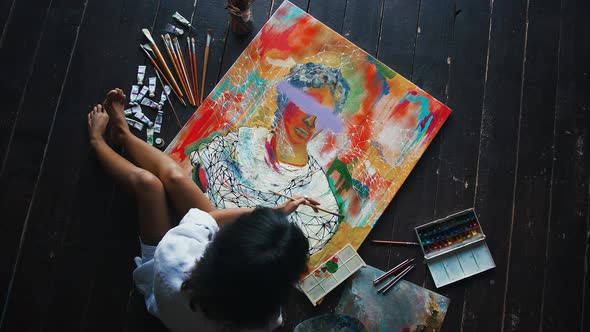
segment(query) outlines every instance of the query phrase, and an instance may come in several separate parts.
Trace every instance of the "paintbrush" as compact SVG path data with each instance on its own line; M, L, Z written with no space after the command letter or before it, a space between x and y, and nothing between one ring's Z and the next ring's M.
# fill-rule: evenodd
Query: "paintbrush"
M149 53L154 51L153 50L148 44L142 45L141 43L140 46L158 73L162 75L163 78L168 86L172 86L167 78L159 67L154 58L154 57ZM176 89L172 88L172 90L180 102L186 107L186 103L176 90ZM161 83L163 87L164 85L161 81L160 83ZM158 77L160 77L159 74ZM162 81L162 79L159 80Z
M193 90L191 86L187 68L183 53L177 38L175 36L172 40L176 50L177 55L179 59L181 69L183 73L184 77L186 83L193 102L192 106L196 106L195 99L196 98L193 92Z
M187 94L187 97L191 105L194 103L184 80L182 72L180 68L179 60L175 56L174 46L168 34L161 36L164 42L166 49L168 55L179 78L184 90Z
M142 31L150 43L156 57L162 66L163 71L165 74L165 76L168 76L169 80L172 84L170 85L173 89L177 89L177 91L181 97L183 96L182 92L170 70L167 65L165 60L154 40L151 35L148 29L142 29Z
M416 259L413 258L411 259L407 259L390 270L385 273L381 276L377 278L373 281L373 284L376 285L380 283L384 280L386 279L411 263Z
M176 120L179 127L180 128L182 128L183 127L179 119L175 109L172 102L171 103L171 99L168 104L169 104L171 108ZM162 79L159 73L157 71L156 74L160 82L161 85L164 86ZM181 100L184 106L186 106L186 105L183 100ZM169 94L167 94L167 98L169 99ZM166 93L166 92L163 88L164 93Z
M196 95L198 97L200 96L199 91L198 81L197 62L196 55L195 40L194 38L190 38L189 46L188 46L191 51L191 59L190 59L192 66L193 84ZM200 105L200 98L198 98L199 100L198 105ZM187 38L187 41L189 41L189 38Z
M379 289L378 288L378 293L380 293L384 294L391 288L401 280L409 271L415 267L414 263L403 270L399 275L394 278L389 282Z
M400 241L396 241L378 240L371 240L372 243L383 244L403 245L413 245L418 246L419 244L420 243L414 242Z
M202 103L203 101L204 92L205 88L205 81L207 69L207 64L208 60L210 43L212 38L212 30L208 28L207 33L207 37L205 50L204 55L204 63L202 76L201 87L201 93L199 101L199 103Z
M323 212L336 216L343 218L344 216L340 214L321 208L316 205L306 202L305 202L302 204L308 206L316 210L323 211ZM296 200L295 199L295 198L276 192L272 191L270 192L272 193L279 196L287 198L292 201Z

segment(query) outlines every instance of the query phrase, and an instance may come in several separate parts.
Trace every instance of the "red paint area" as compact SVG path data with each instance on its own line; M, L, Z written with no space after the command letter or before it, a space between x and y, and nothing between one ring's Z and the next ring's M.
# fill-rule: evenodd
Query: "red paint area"
M193 143L197 142L202 139L208 137L213 133L224 129L229 119L223 115L233 114L239 109L242 98L242 94L235 94L223 93L215 102L208 97L199 108L195 114L190 118L187 124L179 134L178 139L179 144L170 152L170 156L175 160L180 163L186 159L187 155L186 148ZM222 107L225 105L225 109Z

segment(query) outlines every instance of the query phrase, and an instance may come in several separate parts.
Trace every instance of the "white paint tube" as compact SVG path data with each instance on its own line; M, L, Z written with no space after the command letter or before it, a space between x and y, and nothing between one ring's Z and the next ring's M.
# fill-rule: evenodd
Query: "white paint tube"
M147 140L146 138L147 143L153 146L154 144L154 128L149 127L146 129L147 133Z
M140 65L138 66L137 79L137 84L139 85L143 85L143 82L146 70L146 66L144 65Z
M137 97L134 102L135 105L137 105L137 102L141 101L145 96L147 93L149 89L147 86L143 86Z
M134 116L142 122L146 124L149 127L153 127L153 122L149 120L149 119L146 115L141 112L138 112L134 113Z
M136 100L139 93L140 88L139 85L132 85L132 89L130 95L129 103L130 105L134 105L135 100Z
M141 105L147 106L155 109L159 109L160 107L160 105L152 100L146 97L141 101Z
M165 85L163 90L161 96L159 104L162 106L164 105L169 95L170 95L171 89L168 85Z
M142 130L144 125L140 122L132 119L126 118L128 125L141 131Z
M151 97L155 97L156 81L157 78L155 77L151 77L148 79L149 87L149 96Z
M185 26L190 27L190 22L184 17L180 14L180 13L176 12L173 14L173 18L177 20L180 23Z
M124 114L127 116L133 115L138 112L142 112L142 110L140 106L139 105L135 105L128 109L126 109L124 110Z
M154 131L155 133L159 133L161 132L161 128L163 117L163 111L159 110L156 117L154 125Z

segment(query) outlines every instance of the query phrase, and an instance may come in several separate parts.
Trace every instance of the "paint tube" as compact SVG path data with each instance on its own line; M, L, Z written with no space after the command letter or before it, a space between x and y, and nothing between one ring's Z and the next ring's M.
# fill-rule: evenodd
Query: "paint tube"
M165 28L165 31L169 33L173 34L177 36L184 34L184 30L177 27L171 24L167 24Z
M151 97L155 97L156 81L157 78L155 77L151 77L148 79L149 85L149 96Z
M139 67L138 65L137 80L137 84L139 85L143 85L143 80L145 75L146 67L145 65L140 65Z
M176 11L173 15L173 18L177 20L177 21L183 25L188 27L190 26L190 22L179 13L177 12Z
M141 114L142 110L141 107L139 105L135 105L128 109L126 109L124 110L124 114L127 116L133 115L138 112L140 112Z
M155 121L154 128L155 133L160 133L161 129L162 122L163 118L163 111L159 110L156 117Z
M152 108L159 109L160 107L160 105L152 100L146 97L141 101L141 105L147 106Z
M154 144L154 129L150 127L149 127L146 129L147 133L147 140L146 138L147 143L153 146Z
M156 138L155 141L155 146L158 148L162 149L164 147L165 143L164 139L160 138Z
M149 127L153 127L153 122L149 120L149 119L146 115L141 112L138 112L134 113L134 116L142 122L146 124Z
M126 118L128 125L141 131L142 130L144 125L140 122L132 119Z
M147 86L143 86L137 97L134 102L135 105L137 105L137 102L141 101L145 96L147 93L149 89Z
M130 105L134 105L135 100L136 100L139 93L140 88L139 85L132 85L132 88L130 96L129 103Z
M160 106L163 106L165 103L169 95L170 95L171 89L168 85L165 85L161 95L160 102L159 101Z

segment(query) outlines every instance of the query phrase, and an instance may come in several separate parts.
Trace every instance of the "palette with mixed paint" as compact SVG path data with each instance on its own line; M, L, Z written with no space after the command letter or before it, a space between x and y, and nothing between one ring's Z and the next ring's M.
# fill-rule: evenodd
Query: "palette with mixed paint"
M329 259L324 262L315 270L304 278L299 284L300 288L314 305L326 295L362 267L367 265L349 243L348 245L341 250Z
M485 236L474 210L469 209L415 228L416 233L426 261L436 286L440 287L495 267L495 264L485 240Z

